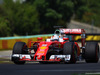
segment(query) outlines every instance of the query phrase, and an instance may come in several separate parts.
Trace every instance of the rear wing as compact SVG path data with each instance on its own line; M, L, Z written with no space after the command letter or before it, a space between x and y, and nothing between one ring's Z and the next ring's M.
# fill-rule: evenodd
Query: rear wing
M85 34L85 30L83 29L65 29L61 28L60 31L61 33L68 34L77 34L75 35Z
M76 35L81 35L81 41L82 47L85 46L85 30L83 29L66 29L62 28L60 29L59 29L61 34Z

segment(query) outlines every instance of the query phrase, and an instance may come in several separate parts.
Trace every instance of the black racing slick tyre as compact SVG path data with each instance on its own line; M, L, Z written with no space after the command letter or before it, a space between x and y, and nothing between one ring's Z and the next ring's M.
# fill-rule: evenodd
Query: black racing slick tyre
M22 42L16 42L14 46L12 54L28 54L28 49L26 43ZM25 64L25 61L19 61L19 60L18 56L16 59L16 57L12 57L12 61L16 64Z
M28 50L26 43L22 42L16 42L13 49L13 54L27 54L28 52L28 51L27 48Z
M76 63L77 57L77 48L74 42L66 42L64 45L63 50L63 54L66 55L71 55L71 57L70 61L64 62L67 63Z
M97 63L99 60L99 46L97 42L88 42L86 43L85 56L85 61L88 63Z

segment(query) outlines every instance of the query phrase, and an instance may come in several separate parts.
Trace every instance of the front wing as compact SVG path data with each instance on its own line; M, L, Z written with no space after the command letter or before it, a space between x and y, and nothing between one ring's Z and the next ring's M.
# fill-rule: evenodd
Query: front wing
M16 59L20 61L47 61L55 62L59 61L57 62L63 61L67 62L70 61L71 57L71 55L51 55L49 59L50 60L46 60L38 59L40 60L36 59L34 60L34 55L26 54L13 54L11 58L12 58L12 60L13 62L15 58Z

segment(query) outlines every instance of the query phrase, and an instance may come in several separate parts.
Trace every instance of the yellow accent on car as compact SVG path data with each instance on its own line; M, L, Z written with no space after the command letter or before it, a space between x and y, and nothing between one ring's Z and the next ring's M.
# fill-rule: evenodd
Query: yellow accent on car
M44 51L38 51L38 53L44 53Z
M41 47L39 48L41 49L46 49L48 47L43 46Z

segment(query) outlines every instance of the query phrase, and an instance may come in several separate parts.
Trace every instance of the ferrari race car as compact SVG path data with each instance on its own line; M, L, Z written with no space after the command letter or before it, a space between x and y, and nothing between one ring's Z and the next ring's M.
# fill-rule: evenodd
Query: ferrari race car
M99 46L97 42L89 42L85 43L85 30L83 29L71 29L59 28L59 29L55 31L53 36L50 37L52 38L47 39L44 41L35 41L37 42L30 41L29 46L29 47L25 44L27 43L21 42L16 42L13 48L12 57L11 55L12 61L16 64L25 64L26 61L38 61L40 63L56 62L71 63L76 63L76 61L80 61L84 58L87 63L97 63L99 60ZM81 45L82 46L78 45L78 43L74 41L74 36L76 35L81 35ZM41 37L40 39L42 39Z

